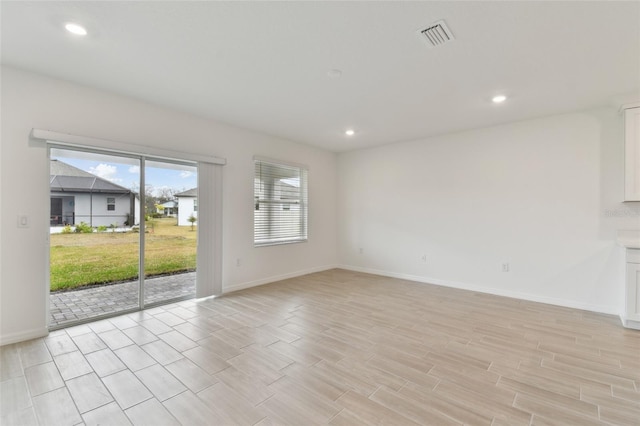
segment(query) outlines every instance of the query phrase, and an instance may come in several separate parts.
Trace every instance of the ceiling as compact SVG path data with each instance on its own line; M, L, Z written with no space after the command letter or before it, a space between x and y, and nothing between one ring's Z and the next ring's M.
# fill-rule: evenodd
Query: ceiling
M50 2L1 2L1 63L113 92L219 121L339 152L554 114L608 104L614 96L640 94L640 2L191 2ZM430 49L416 31L444 18L456 41ZM73 20L88 29L87 37L75 37L64 30L64 24ZM503 104L493 104L490 99L498 93L509 96ZM327 76L333 68L342 71L340 78ZM350 127L356 131L350 138L343 133Z

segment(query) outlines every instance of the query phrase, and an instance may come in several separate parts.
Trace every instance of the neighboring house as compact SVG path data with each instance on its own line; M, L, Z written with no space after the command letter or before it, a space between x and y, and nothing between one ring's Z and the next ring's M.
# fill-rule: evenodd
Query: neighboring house
M181 226L192 225L187 219L192 215L197 218L198 216L197 209L198 211L197 187L174 195L178 200L178 225Z
M50 220L50 226L74 225L84 222L94 227L103 225L107 226L114 224L121 226L131 226L139 222L140 204L136 193L129 189L116 184L56 159L50 161L50 197L51 201Z
M159 213L166 217L176 217L178 210L178 202L176 201L168 201L159 205L159 208L156 208L157 213Z

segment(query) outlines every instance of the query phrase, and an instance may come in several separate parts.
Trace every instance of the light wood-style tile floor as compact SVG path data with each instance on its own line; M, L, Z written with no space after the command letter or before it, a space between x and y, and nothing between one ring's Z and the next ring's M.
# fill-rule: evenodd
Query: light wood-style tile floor
M204 301L188 301L54 332L47 338L1 347L1 425L10 425L261 425L460 424L483 425L640 425L640 332L624 329L617 318L599 314L341 270L332 270L263 286Z

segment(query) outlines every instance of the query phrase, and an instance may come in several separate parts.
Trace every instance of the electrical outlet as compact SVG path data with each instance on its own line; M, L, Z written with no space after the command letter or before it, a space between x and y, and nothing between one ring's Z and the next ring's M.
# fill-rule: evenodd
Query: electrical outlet
M236 260L236 266L239 267L241 266L241 260L242 259L238 258Z
M421 257L421 262L423 263L427 263L427 255L425 254L424 253Z
M363 249L361 246L359 249L359 254L363 255L361 254L363 254Z
M510 270L510 264L508 263L502 263L502 272L509 272Z

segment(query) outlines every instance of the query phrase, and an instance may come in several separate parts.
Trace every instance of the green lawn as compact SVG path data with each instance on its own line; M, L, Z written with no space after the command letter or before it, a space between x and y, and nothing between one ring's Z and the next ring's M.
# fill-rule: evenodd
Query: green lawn
M103 233L81 234L52 234L50 250L50 274L51 291L74 288L81 286L134 279L138 277L139 247L139 233L113 233L108 231ZM149 276L194 270L196 265L196 231L192 231L190 226L175 226L176 218L153 219L153 229L148 224L145 243L145 276Z

